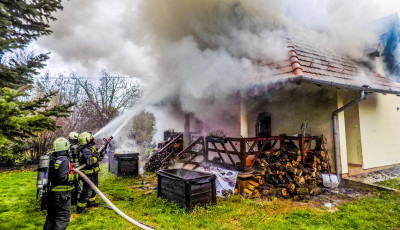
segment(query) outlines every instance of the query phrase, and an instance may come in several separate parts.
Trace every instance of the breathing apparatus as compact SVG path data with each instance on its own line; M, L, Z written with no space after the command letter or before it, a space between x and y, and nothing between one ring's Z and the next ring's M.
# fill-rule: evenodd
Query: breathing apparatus
M78 142L79 134L76 132L70 132L68 136L68 139L70 143L69 157L72 164L73 163L75 167L78 167L79 165L79 160L78 156L79 152L78 145L79 147L79 140Z

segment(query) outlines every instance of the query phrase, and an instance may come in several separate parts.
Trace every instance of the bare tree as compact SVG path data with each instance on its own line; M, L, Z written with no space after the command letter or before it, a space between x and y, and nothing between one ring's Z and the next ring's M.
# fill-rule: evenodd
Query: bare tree
M129 107L136 103L140 97L142 92L138 81L118 75L111 75L104 70L103 69L98 83L91 80L77 77L75 74L73 78L80 89L80 97L81 95L80 104L78 110L81 117L81 124L86 124L84 126L93 131L97 130L104 126L112 119Z
M57 125L63 128L52 132L50 131L41 133L37 137L30 140L31 150L31 157L36 158L50 150L52 142L58 137L63 136L67 136L69 132L74 131L78 132L89 131L95 132L103 127L112 119L129 107L138 101L142 93L139 82L137 80L118 75L112 75L102 69L99 80L84 78L75 73L66 76L62 74L56 76L52 76L48 73L44 74L41 78L37 80L36 89L35 93L37 96L54 91L58 91L58 94L51 103L54 105L69 103L73 102L75 105L72 109L73 111L68 118L56 118ZM149 123L152 129L153 124Z

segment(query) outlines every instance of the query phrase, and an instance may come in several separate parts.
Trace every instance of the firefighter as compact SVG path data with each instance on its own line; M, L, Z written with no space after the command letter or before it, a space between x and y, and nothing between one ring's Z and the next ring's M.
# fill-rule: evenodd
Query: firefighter
M74 132L70 132L68 135L68 139L71 145L74 144L78 144L78 139L79 135L78 133L73 131Z
M71 197L71 191L74 189L73 182L78 179L78 175L73 173L72 166L69 161L68 152L70 146L69 142L66 138L60 137L53 142L53 152L50 163L49 173L50 191L48 204L48 212L43 229L45 230L56 229L66 229L69 223L70 219Z
M78 138L79 134L76 132L70 132L68 136L68 140L70 144L69 155L71 163L73 163L73 165L76 169L79 165L78 157L79 151L79 143ZM79 185L79 181L77 180L75 181L74 182L74 189L72 192L71 204L73 205L77 205L77 202L80 188Z
M68 139L70 143L70 158L71 162L75 164L75 167L79 165L77 165L78 161L78 157L79 149L78 150L79 144L78 138L79 134L76 132L70 132L68 136Z
M79 163L80 165L87 164L81 171L98 187L98 173L100 170L99 163L102 159L101 155L97 151L92 134L88 132L84 132L79 135L80 152L79 155L80 156ZM78 200L77 207L77 213L82 213L87 212L86 207L96 207L100 204L95 201L96 192L89 186L90 185L83 180L83 189Z

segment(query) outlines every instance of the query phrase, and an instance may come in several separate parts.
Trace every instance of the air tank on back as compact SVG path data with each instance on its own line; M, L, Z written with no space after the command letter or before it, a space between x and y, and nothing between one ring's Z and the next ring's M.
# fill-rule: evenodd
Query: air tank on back
M48 173L50 162L50 158L48 155L44 155L39 158L38 169L37 183L37 187L40 191L48 182Z

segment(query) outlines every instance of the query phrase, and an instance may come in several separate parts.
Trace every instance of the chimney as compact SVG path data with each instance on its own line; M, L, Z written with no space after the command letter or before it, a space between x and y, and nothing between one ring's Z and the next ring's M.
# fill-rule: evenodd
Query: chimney
M183 147L185 148L189 146L191 141L190 134L190 113L185 113L184 116L184 126L183 143Z

